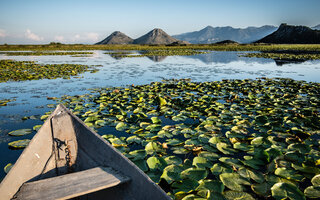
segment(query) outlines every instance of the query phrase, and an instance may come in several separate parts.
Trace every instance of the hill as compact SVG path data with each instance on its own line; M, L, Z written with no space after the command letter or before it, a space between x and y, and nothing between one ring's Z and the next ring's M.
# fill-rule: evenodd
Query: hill
M123 33L119 31L115 31L106 38L103 40L95 44L131 44L133 41L134 40Z
M294 26L285 24L281 24L279 28L273 33L255 42L258 43L264 43L285 44L320 44L320 31L318 30L314 30L308 27L304 26Z
M157 28L138 38L133 41L133 44L171 44L177 42L182 42L172 37L162 30L162 29Z
M320 30L320 24L317 25L313 27L311 28L315 30Z
M241 28L234 28L230 26L222 27L216 27L208 26L200 31L196 31L172 36L177 39L187 41L191 43L198 44L203 44L214 43L226 40L232 40L241 43L250 43L262 38L271 33L275 31L278 27L265 25L261 27L248 27L243 29Z

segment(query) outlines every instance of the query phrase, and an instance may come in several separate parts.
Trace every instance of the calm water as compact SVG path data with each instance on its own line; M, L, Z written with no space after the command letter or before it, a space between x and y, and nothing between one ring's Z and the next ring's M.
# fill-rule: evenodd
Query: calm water
M242 52L217 52L192 56L180 56L160 57L146 58L148 57L115 59L100 51L94 51L94 55L90 57L52 56L7 56L0 54L0 59L29 60L38 61L39 63L54 64L65 63L95 65L101 65L100 70L96 73L85 73L80 75L80 78L45 80L36 80L32 81L0 83L0 99L15 98L16 101L8 103L8 106L0 107L0 179L4 177L3 167L9 162L14 163L23 150L10 150L7 144L8 142L21 139L32 138L33 134L21 137L8 137L7 133L13 130L24 128L31 128L35 125L43 123L39 120L21 120L23 116L41 115L50 110L45 104L55 103L55 101L47 100L47 97L59 97L63 95L72 95L88 93L88 88L146 84L164 79L172 79L190 78L194 81L213 81L225 79L243 79L247 78L254 79L258 77L282 77L315 82L320 82L320 61L309 61L301 63L292 63L285 64L277 63L271 59L238 57Z

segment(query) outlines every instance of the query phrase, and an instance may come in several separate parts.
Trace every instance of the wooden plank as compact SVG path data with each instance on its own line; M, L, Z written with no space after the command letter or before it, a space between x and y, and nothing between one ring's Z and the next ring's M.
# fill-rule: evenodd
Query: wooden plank
M15 195L17 199L22 199L26 200L33 199L67 199L76 197L98 191L109 188L128 182L131 179L121 174L117 171L109 167L107 168L97 167L91 169L55 177L32 182L24 183L20 189L20 191Z

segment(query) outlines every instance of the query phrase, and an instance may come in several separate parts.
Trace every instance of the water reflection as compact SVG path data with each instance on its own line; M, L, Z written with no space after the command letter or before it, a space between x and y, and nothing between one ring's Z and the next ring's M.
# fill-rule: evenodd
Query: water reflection
M0 99L17 99L15 101L8 103L8 106L0 107L0 169L2 169L9 162L15 162L21 151L13 151L8 149L7 143L18 138L8 137L7 133L15 129L25 128L29 128L42 123L39 118L32 120L21 120L25 116L29 116L34 115L39 116L52 109L45 106L47 104L55 103L55 101L47 99L47 97L60 97L64 95L79 95L90 92L88 88L147 84L154 81L160 81L163 79L172 79L189 78L195 81L214 81L224 79L242 79L249 78L254 79L258 77L283 77L316 82L320 82L319 78L320 72L320 61L309 61L301 63L291 63L283 65L280 68L272 59L239 57L238 55L245 52L213 52L209 54L203 54L191 56L166 56L142 57L115 59L101 51L92 51L95 53L90 57L52 56L8 56L1 54L0 59L11 59L23 61L33 60L40 63L53 64L71 63L76 64L100 65L98 73L91 73L87 72L80 75L79 78L45 80L40 80L0 83ZM32 138L32 134L18 139L23 139ZM3 170L0 171L0 178L4 176Z

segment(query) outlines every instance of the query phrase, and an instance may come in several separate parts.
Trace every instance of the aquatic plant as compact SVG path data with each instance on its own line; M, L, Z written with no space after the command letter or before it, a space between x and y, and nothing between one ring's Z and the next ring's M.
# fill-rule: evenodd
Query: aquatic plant
M15 81L35 80L42 79L68 78L71 76L75 76L81 73L88 71L92 72L96 72L96 66L92 66L75 64L39 64L35 62L31 61L24 61L4 60L0 60L0 82Z
M319 149L320 127L320 84L289 79L271 79L264 78L255 80L246 79L242 80L226 80L210 82L192 82L186 79L180 80L167 80L144 85L110 88L95 88L88 94L73 96L64 95L56 103L62 103L69 108L89 126L95 129L111 144L131 160L153 180L157 183L174 199L267 199L272 197L276 199L294 199L319 198L320 153ZM106 126L114 129L114 134L100 132ZM47 112L41 119L45 120L51 112Z
M295 60L299 61L312 60L319 60L320 58L320 52L316 54L308 54L304 53L300 54L288 53L248 53L240 55L240 56L245 57L250 57L265 58L269 58L277 60Z
M50 56L66 55L81 56L88 56L92 54L93 54L93 52L71 51L62 51L64 52L58 51L27 51L23 52L0 52L0 54L4 54L8 56Z

